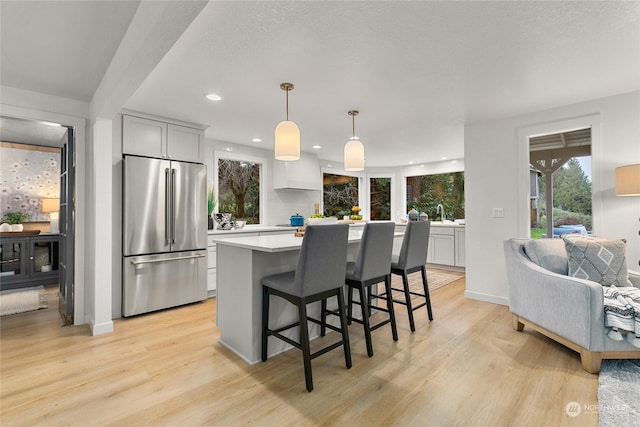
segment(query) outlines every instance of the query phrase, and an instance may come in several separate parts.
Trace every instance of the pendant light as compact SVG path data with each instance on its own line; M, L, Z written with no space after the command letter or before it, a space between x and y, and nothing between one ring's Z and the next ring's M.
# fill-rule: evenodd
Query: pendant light
M288 92L294 89L294 85L291 83L281 83L280 88L286 92L286 120L279 122L275 129L275 157L277 160L288 161L300 160L300 133L299 128L296 123L288 120Z
M364 147L362 143L355 134L355 117L360 112L356 110L352 110L347 113L352 117L352 129L353 133L351 138L346 142L344 149L344 171L359 171L364 170Z

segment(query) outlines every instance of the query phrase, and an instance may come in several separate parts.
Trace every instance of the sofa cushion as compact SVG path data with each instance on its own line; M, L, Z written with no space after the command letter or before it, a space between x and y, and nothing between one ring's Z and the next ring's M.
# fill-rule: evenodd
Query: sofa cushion
M525 242L525 252L531 261L544 268L555 273L564 275L568 275L568 258L564 243L561 239L533 239Z
M613 240L577 235L567 235L562 237L568 254L569 276L597 282L604 286L630 286L625 255L625 243L621 240Z

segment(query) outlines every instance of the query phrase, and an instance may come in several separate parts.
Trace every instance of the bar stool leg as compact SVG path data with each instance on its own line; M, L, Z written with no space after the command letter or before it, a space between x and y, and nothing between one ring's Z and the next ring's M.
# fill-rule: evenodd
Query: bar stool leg
M345 363L347 368L352 368L352 362L350 350L350 345L348 333L347 322L347 318L345 314L345 309L344 298L341 290L339 290L338 295L338 300L340 320L342 333L343 347L344 351Z
M299 313L300 331L300 343L303 356L304 370L305 374L306 388L310 393L313 389L313 382L311 366L311 357L309 335L308 330L308 326L306 304L303 298L299 303L298 309Z
M321 303L321 328L320 335L325 337L326 333L326 326L327 312L326 314L327 308L327 299L323 299Z
M413 310L411 302L411 296L408 282L408 278L406 272L403 272L402 277L403 285L405 296L408 314L411 332L415 332L415 327L413 315Z
M433 320L432 309L430 300L430 296L426 272L426 268L423 266L421 270L422 274L423 285L426 301L428 313L428 317L431 322Z
M362 311L362 318L364 329L365 338L368 356L371 357L373 356L373 351L371 333L369 319L369 314L368 310L367 301L365 294L364 284L360 283L358 290L359 292L360 299Z
M267 355L268 339L268 335L267 331L268 327L269 311L269 293L266 286L263 286L262 293L262 353L261 358L263 362L266 362L268 357Z
M387 308L389 312L393 340L398 342L398 337L397 328L394 310L393 301L391 297L386 299L387 304ZM391 289L391 275L386 275L385 278L385 291L387 295L391 295L392 290Z
M352 310L353 302L353 289L351 286L347 286L348 296L347 315L347 319L348 325L352 325L353 313L353 308Z

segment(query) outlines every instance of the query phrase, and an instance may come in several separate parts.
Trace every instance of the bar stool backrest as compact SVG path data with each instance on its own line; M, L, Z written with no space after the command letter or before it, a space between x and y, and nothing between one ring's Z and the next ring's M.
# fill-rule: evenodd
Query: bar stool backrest
M335 225L311 225L306 227L294 280L295 284L294 293L302 297L341 287L344 283L346 268L347 251L349 227L347 224L337 224Z
M407 224L400 253L398 260L398 268L402 270L406 270L425 265L427 257L429 233L430 233L430 221L410 221Z
M364 228L363 233L355 266L354 275L357 280L364 281L389 275L391 270L391 262L395 224L390 222L385 222L367 223Z

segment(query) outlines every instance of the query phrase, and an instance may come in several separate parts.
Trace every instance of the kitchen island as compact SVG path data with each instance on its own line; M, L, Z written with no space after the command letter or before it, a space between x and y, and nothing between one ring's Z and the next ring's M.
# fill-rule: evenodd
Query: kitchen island
M217 246L217 325L220 331L220 343L231 350L247 362L253 364L261 360L261 318L262 296L261 279L266 276L293 270L297 267L302 239L291 234L258 235L257 236L213 238ZM272 298L269 318L271 328L290 323L298 319L295 307L280 298ZM351 227L349 234L348 260L355 260L363 227ZM292 346L278 340L269 341L269 356L285 351ZM313 317L319 317L320 302L309 305L308 312ZM314 324L310 330L310 338L319 336L319 328ZM289 331L291 338L297 340L297 327ZM403 233L396 230L395 239L401 241Z

